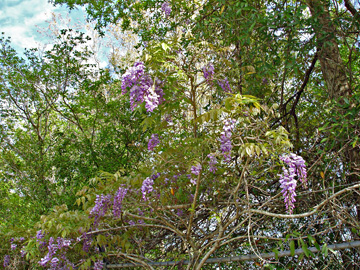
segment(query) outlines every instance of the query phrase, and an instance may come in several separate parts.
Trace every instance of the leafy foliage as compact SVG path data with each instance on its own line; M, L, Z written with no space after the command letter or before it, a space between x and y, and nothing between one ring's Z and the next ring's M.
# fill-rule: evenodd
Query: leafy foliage
M86 61L92 54L85 46L86 36L64 31L61 41L41 57L34 51L28 51L26 61L17 57L8 40L1 39L1 99L3 103L1 129L1 191L8 200L3 200L5 220L1 220L0 227L8 244L1 252L14 259L19 257L18 250L12 250L10 238L19 235L26 236L24 260L34 268L53 264L84 269L127 261L153 270L153 262L175 261L180 270L185 261L189 269L211 269L206 260L238 256L249 253L274 252L276 258L243 263L249 270L261 266L272 269L295 265L305 268L327 265L334 268L356 265L358 253L333 253L334 260L327 261L328 245L356 239L359 234L359 127L360 105L359 92L358 15L351 9L350 15L330 1L231 1L82 1L54 0L56 4L86 5L89 18L96 20L98 30L115 23L132 35L138 35L138 58L127 62L112 55L111 61L114 71L98 70ZM20 206L30 221L20 226L21 218L8 212ZM289 250L292 257L300 247L302 254L296 259L279 256L281 250ZM69 249L53 245L55 240L72 244ZM309 246L314 246L322 255L315 259ZM44 235L40 239L32 238L40 228ZM221 265L221 269L232 269L234 265Z

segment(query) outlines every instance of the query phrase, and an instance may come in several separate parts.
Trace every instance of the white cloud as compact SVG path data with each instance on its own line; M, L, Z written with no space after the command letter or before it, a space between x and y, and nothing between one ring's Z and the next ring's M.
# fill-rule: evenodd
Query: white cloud
M0 25L1 32L5 32L5 36L10 36L14 47L19 50L23 50L25 48L39 47L43 43L38 32L36 32L36 26L51 18L51 14L56 8L54 7L45 0L25 0L19 2L16 4L6 1L2 8L0 15L1 18Z
M46 0L23 0L19 1L9 0L3 0L0 6L0 32L5 32L5 37L11 37L13 47L21 53L26 48L40 47L44 46L47 42L45 35L39 33L39 27L46 25L46 21L52 19L52 12L67 14L68 12L65 6L61 7L55 7Z
M55 7L46 0L0 0L0 32L5 32L5 37L11 37L11 45L21 56L25 48L31 48L50 49L54 41L54 39L58 34L58 30L65 28L71 28L75 30L80 30L94 39L84 44L94 49L96 53L96 57L89 62L105 67L107 62L102 54L103 46L100 46L101 40L97 38L97 33L92 29L91 25L85 23L85 9L73 10L70 14L65 6Z

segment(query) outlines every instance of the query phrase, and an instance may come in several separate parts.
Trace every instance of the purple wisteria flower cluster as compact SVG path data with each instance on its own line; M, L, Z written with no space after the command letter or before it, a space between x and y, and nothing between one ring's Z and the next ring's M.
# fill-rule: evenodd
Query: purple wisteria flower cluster
M204 78L209 82L207 83L211 83L213 78L214 72L214 67L211 63L203 67L203 72Z
M21 237L16 239L12 238L10 240L10 247L12 251L14 251L16 250L18 246L19 245L14 242L21 242L25 241L25 238L23 237ZM11 256L9 255L5 255L4 258L3 264L4 268L6 268L10 265L11 261ZM24 245L20 251L21 257L23 257L27 254L26 253L24 249L25 248ZM46 241L45 244L46 246ZM43 235L42 236L43 238ZM42 243L41 244L42 246Z
M15 250L17 247L17 245L15 244L11 244L11 250Z
M69 248L71 244L71 240L62 238L60 237L57 238L56 243L53 237L50 237L48 244L48 252L38 263L43 267L49 266L50 268L48 269L70 269L75 267L66 257L65 255L65 251Z
M148 149L149 151L153 151L154 149L160 142L158 134L152 134L148 142Z
M170 16L172 10L170 4L168 2L164 2L161 7L162 11L165 13L166 17Z
M197 176L201 173L202 168L201 164L198 164L191 167L191 173ZM194 185L196 185L197 181L196 177L195 179L190 178L190 182Z
M112 196L110 194L106 195L100 194L102 195L96 195L95 205L90 212L90 217L95 217L94 225L95 224L97 224L98 220L105 215L108 209L110 208L111 204L111 198Z
M5 268L10 265L10 261L11 261L10 255L5 255L4 258L3 264L4 268Z
M144 180L141 188L141 191L143 195L142 199L146 201L147 199L146 195L150 193L155 189L153 189L154 181L154 180L148 177Z
M118 218L120 216L122 208L122 202L124 198L128 191L128 189L121 187L117 190L117 191L114 197L113 204L113 214L115 218Z
M129 88L130 96L130 107L132 111L139 105L145 101L145 107L148 112L152 112L156 108L163 102L164 98L163 99L164 94L161 87L162 81L156 79L154 83L149 74L145 73L145 67L143 62L136 62L133 67L129 68L123 76L122 79L122 94L126 94Z
M39 230L38 232L37 230L36 239L37 237L37 242L40 243L39 249L40 248L41 248L45 246L46 245L46 241L43 241L44 236L45 236L43 232L41 231L43 230Z
M94 264L94 270L102 270L104 265L103 264L103 263L100 259L98 262L97 260Z
M216 158L214 154L210 154L207 156L210 160L209 161L209 171L215 174L215 173L217 169L216 164L218 163Z
M92 240L91 236L87 234L84 231L81 238L80 236L78 239L78 241L79 241L83 240L83 244L82 248L87 254L90 250L90 248L92 244Z
M218 80L217 82L221 88L222 88L224 92L231 93L232 93L232 92L229 82L227 78L223 79L225 80L220 81Z
M232 149L232 144L231 140L232 132L235 127L236 120L234 119L229 118L224 121L223 131L221 133L220 142L221 144L220 149L224 155L224 159L227 163L228 162L231 160L231 155L230 153Z
M304 159L302 157L292 153L290 155L286 155L279 158L287 165L288 165L288 169L284 167L282 168L283 172L279 175L280 177L280 182L286 208L289 214L292 214L293 210L295 207L294 203L296 202L296 192L295 192L297 184L295 177L300 180L304 184L306 184L307 178L307 172Z
M41 230L37 231L36 237L38 241L39 240L43 239L45 235L43 234L42 230Z

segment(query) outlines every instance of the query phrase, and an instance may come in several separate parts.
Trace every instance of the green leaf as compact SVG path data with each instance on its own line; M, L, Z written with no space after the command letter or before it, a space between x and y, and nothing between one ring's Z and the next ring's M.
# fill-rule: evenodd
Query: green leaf
M274 248L273 251L275 254L275 259L278 260L278 258L279 250L276 248Z
M328 255L328 248L326 242L322 247L322 249L321 250L325 257L329 256Z
M302 248L302 249L307 257L311 256L310 255L310 251L309 253L308 247L305 241L301 238L299 239L301 240L299 240L301 244Z
M321 141L321 143L323 143L329 139L327 138L323 138Z
M295 243L292 239L290 242L290 251L291 251L290 255L293 256L295 255Z

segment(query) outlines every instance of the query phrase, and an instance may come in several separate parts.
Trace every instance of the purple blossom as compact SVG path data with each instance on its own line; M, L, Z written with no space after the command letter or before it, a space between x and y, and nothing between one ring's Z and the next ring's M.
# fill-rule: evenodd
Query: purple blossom
M224 92L231 93L232 93L232 91L229 83L227 78L225 78L225 79L221 81L217 81L217 82L221 88L222 88Z
M284 167L282 168L283 172L279 175L280 177L280 182L284 198L284 202L287 210L291 215L295 207L294 202L295 202L297 181L295 179L296 176L304 184L306 184L307 178L307 173L304 159L300 156L296 155L292 153L290 155L286 155L279 158L289 167L288 169Z
M139 80L143 75L144 74L144 70L145 68L144 63L140 62L136 62L133 67L129 68L125 73L122 78L122 84L121 86L122 90L122 94L126 94L128 88L132 88Z
M210 154L207 156L210 160L209 161L209 171L214 173L214 175L217 169L216 164L217 164L217 160L215 156L216 155Z
M16 244L11 244L11 250L15 250L17 246Z
M165 13L166 17L170 16L172 10L170 4L168 2L164 2L161 7L162 11Z
M72 265L66 257L64 251L71 245L71 241L70 239L66 239L59 237L55 241L53 237L50 237L47 248L48 248L48 251L46 255L38 262L40 266L44 267L49 266L50 268L48 269L70 269L65 265ZM25 251L21 250L21 255L25 254Z
M54 245L54 241L53 237L50 237L48 245L48 252L50 259L54 254L55 256L55 254L58 249L58 247L55 243Z
M211 63L203 67L203 74L205 79L210 83L214 74L214 67Z
M159 103L159 96L155 91L153 88L154 87L149 87L147 93L148 94L144 96L145 104L145 108L146 108L148 112L153 112L154 109L158 107Z
M199 175L200 175L202 168L201 164L198 164L191 167L191 173L198 176ZM187 178L190 178L190 182L194 185L196 185L197 181L196 177L194 180L191 176L191 175Z
M290 215L291 214L292 214L294 207L294 202L296 201L295 197L296 195L295 191L297 183L297 181L293 178L297 175L294 172L293 167L288 170L284 167L283 168L283 173L280 177L280 182L282 190L283 191L281 191L283 195L286 208Z
M59 237L57 239L57 245L58 249L62 249L65 248L70 247L71 243L71 240L70 239L66 239Z
M162 88L162 87L164 83L165 82L157 78L155 80L155 93L158 95L158 99L159 105L163 103L165 101L164 96L164 92Z
M280 159L286 163L289 167L294 169L295 171L295 173L303 184L306 184L307 180L307 172L306 168L305 161L302 157L292 153L290 153L290 155L280 157Z
M227 137L226 135L222 133L220 139L221 144L220 149L223 153L225 153L230 152L232 149L231 137Z
M235 127L236 120L234 119L227 119L224 121L224 125L223 127L224 133L226 137L231 137L232 133L232 132Z
M234 119L227 119L224 121L223 132L221 132L220 141L221 144L220 149L222 152L224 156L225 161L228 162L231 160L231 155L230 153L232 149L232 144L231 140L232 132L235 127L236 120Z
M133 110L139 105L144 102L145 98L148 94L148 93L152 88L153 82L149 75L148 74L144 74L138 81L130 90L130 106L131 110ZM151 105L153 101L156 97L152 96L152 99L147 98L146 103L147 107L152 106L148 104L151 103Z
M141 189L141 191L143 195L143 200L147 201L146 195L154 190L153 187L154 181L150 178L146 178L143 182Z
M103 263L100 259L98 262L97 260L94 264L94 270L99 270L103 269Z
M154 180L158 178L158 176L159 178L161 174L159 172L154 174L151 176L152 181L153 180Z
M167 123L168 121L168 124L172 125L173 123L173 121L171 115L166 115L165 120Z
M87 253L89 252L92 242L92 240L90 236L85 233L84 233L82 238L84 239L83 245L82 249Z
M135 226L137 224L132 220L131 219L128 223L132 226Z
M122 202L124 198L128 191L128 189L120 187L117 191L114 197L113 204L113 214L115 218L118 218L120 216L122 208Z
M142 225L145 224L144 220L143 219L139 219L138 222L138 224Z
M39 241L40 240L44 237L44 235L40 229L39 231L37 231L36 237Z
M37 241L40 243L39 248L40 249L44 248L46 246L47 242L45 241Z
M10 256L9 255L5 255L4 257L3 266L6 268L10 263Z
M41 258L41 259L38 263L43 267L45 267L50 260L51 262L51 258L48 252L45 257Z
M202 167L201 164L198 164L191 167L191 173L195 175L199 175L201 171Z
M52 258L50 262L50 266L55 269L56 269L59 263L59 259L55 257L53 258Z
M163 99L164 94L161 87L162 81L157 79L155 81L155 85L149 74L145 73L145 68L144 63L140 62L136 62L133 67L129 68L123 76L122 79L122 94L126 94L129 88L130 90L130 107L132 111L139 105L145 101L145 106L148 112L151 112L163 102L164 98Z
M26 251L23 249L26 247L23 247L20 251L21 257L24 257L26 255Z
M149 151L153 151L154 149L160 142L158 134L152 134L151 137L148 142L148 149Z
M24 237L19 237L21 238L18 240L23 241L26 239Z
M183 211L181 209L177 209L176 215L180 217L183 216Z
M111 196L110 194L105 196L106 195L100 194L102 195L96 195L95 205L90 212L90 214L91 218L93 215L95 218L94 224L95 222L96 224L98 220L105 215L107 211L111 205Z

